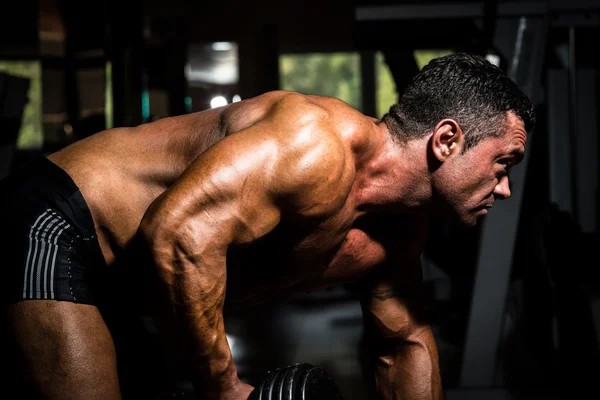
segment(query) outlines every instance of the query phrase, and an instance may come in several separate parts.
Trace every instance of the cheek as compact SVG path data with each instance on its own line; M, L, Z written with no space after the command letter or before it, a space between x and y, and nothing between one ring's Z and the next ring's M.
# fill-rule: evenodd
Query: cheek
M485 190L489 188L496 180L496 173L490 168L484 166L480 164L474 164L465 172L469 178L472 185L480 190Z
M457 208L468 207L474 203L478 203L492 192L495 186L495 176L493 171L488 167L484 167L482 163L472 158L461 159L459 162L446 166L449 167L444 173L444 177L440 180L440 188L447 201Z
M491 174L489 170L486 170L477 165L473 165L471 169L465 169L461 184L457 187L462 193L457 193L466 206L472 205L472 203L479 203L483 198L487 198L493 191L495 187L495 175Z

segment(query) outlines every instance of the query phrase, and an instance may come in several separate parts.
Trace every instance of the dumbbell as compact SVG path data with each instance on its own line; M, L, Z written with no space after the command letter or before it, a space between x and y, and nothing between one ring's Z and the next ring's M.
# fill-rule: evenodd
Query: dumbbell
M331 378L323 368L306 363L298 363L289 366L268 371L262 379L256 386L248 400L343 400L338 387L334 380Z

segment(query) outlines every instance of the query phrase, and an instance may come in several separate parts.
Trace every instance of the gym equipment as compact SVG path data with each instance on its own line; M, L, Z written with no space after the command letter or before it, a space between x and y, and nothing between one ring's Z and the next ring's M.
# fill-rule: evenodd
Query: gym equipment
M285 367L276 369L272 371L268 371L259 384L255 385L255 388L248 400L342 400L338 386L323 368L306 363L298 363Z

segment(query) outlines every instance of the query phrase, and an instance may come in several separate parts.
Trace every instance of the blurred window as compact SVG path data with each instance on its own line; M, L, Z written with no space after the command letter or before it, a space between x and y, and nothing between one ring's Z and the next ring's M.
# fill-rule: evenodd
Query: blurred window
M105 68L105 106L104 108L106 129L109 129L113 127L113 99L112 76L112 66L111 62L107 62Z
M38 61L10 61L0 60L0 71L16 76L30 79L28 95L27 93L28 101L23 112L21 125L17 140L17 148L26 150L31 149L41 149L44 141L42 125L42 101L41 78L41 63Z
M289 54L280 56L280 89L295 91L301 93L336 97L346 102L355 108L361 110L361 86L360 55L356 53L311 53L309 54Z
M356 53L311 53L307 54L289 54L280 56L280 87L285 90L289 90L307 94L330 96L342 99L356 109L361 110L361 84L360 55ZM379 118L383 116L397 100L398 96L396 85L382 52L377 52L375 56L376 94L376 111ZM422 68L434 58L450 54L451 50L416 50L414 55L418 68Z
M397 102L398 96L396 85L388 66L386 63L382 52L377 52L375 56L376 92L376 107L378 119L380 118L388 111L391 106ZM415 50L414 55L419 71L434 58L440 57L453 53L449 50Z

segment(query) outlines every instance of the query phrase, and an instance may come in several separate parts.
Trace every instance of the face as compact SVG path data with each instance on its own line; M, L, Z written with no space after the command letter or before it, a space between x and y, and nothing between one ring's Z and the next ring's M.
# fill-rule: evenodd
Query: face
M433 174L433 182L434 196L438 203L436 208L446 215L450 214L469 226L475 225L480 216L485 216L496 200L510 198L509 170L523 158L527 135L521 120L512 113L508 113L505 133L499 137L485 139L464 153L460 155L464 141L460 136L453 142L447 142L448 148L442 156L440 166ZM444 151L444 142L440 141L440 152Z

